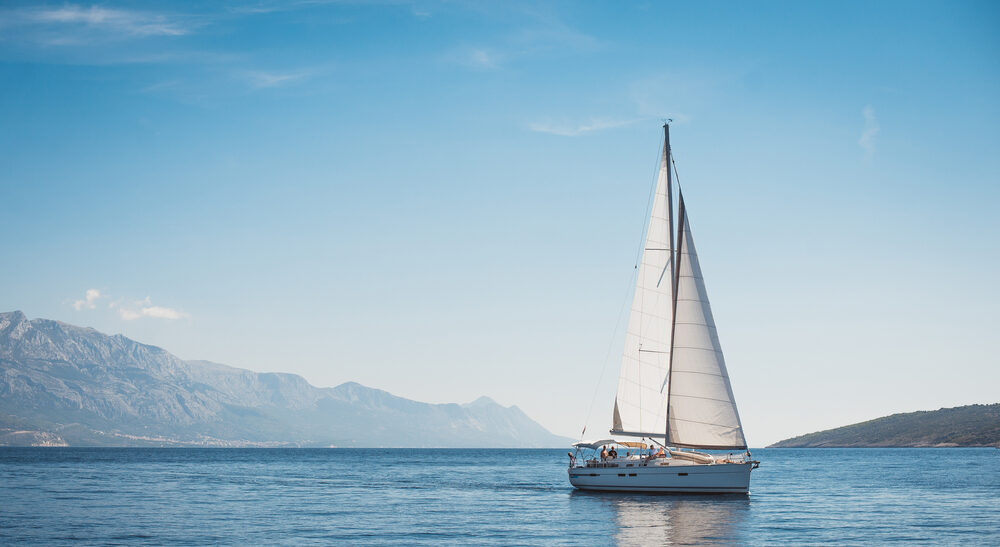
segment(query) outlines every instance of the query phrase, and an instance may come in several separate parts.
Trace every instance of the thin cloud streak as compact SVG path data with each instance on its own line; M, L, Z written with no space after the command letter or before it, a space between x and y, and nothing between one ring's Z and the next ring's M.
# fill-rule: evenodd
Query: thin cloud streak
M528 127L531 131L569 137L583 135L589 133L630 125L641 121L641 119L618 120L610 119L594 119L586 123L578 124L556 123L546 121L530 123Z
M875 146L875 138L880 130L880 126L876 118L875 111L871 105L866 105L862 112L865 122L864 130L857 143L866 151L866 156L870 158L874 154Z
M74 24L83 24L140 36L159 35L176 36L185 34L189 31L168 20L163 16L93 6L86 8L75 5L68 5L61 8L37 11L34 15L36 20L40 22L53 22Z
M7 39L16 38L51 46L72 45L121 39L160 36L181 36L189 33L192 29L176 18L161 14L96 6L85 7L78 5L69 4L58 8L25 8L0 12L0 26L21 31L7 31Z
M454 50L446 55L446 60L458 65L477 70L492 70L500 68L503 63L506 59L506 56L494 50L480 47L462 47Z
M190 317L190 315L177 309L153 305L148 295L145 299L124 304L121 301L112 303L110 307L114 308L118 313L120 318L127 321L131 321L142 318L155 318L171 320L175 320Z
M509 32L499 35L485 44L456 46L444 55L444 60L476 70L489 70L498 69L522 59L544 57L573 55L603 47L602 43L594 37L574 29L553 16L542 13L533 8L525 9L515 8L526 22Z
M240 72L239 76L249 84L252 88L271 88L280 87L296 83L308 79L312 75L310 71L280 72L252 70Z
M106 309L115 310L122 320L130 321L142 318L153 318L171 320L190 318L189 314L176 309L152 304L149 296L141 300L129 300L120 298L109 303ZM93 310L97 308L97 304L99 300L111 298L106 294L102 293L99 289L86 289L84 299L75 300L71 304L76 311Z
M132 310L121 308L118 310L121 318L125 320L133 320L145 317L173 320L189 317L189 315L175 309L158 306L147 306L136 310Z

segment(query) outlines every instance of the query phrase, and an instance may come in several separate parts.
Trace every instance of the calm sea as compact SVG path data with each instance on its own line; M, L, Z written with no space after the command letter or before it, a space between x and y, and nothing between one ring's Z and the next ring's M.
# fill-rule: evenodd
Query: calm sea
M763 464L753 475L750 496L651 496L576 492L566 482L566 450L249 449L153 449L1 448L0 453L0 544L120 543L237 544L586 544L590 545L821 544L917 544L1000 545L1000 449L759 449L753 453Z

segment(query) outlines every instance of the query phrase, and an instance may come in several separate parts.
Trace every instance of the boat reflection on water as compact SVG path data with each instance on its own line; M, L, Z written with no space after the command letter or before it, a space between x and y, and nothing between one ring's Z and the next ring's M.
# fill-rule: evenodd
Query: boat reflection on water
M571 493L571 507L575 514L606 515L612 520L608 523L613 531L613 542L618 545L695 545L739 543L744 521L750 509L750 498L745 495L681 495L663 496L627 494L599 493L576 490Z

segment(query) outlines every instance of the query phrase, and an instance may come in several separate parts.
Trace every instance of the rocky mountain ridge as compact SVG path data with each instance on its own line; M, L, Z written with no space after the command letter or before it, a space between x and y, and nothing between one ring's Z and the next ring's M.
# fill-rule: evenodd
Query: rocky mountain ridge
M542 447L565 446L570 440L553 435L514 406L506 408L485 397L468 404L431 404L414 401L351 382L332 388L317 388L295 374L254 372L205 361L184 361L158 347L142 344L120 335L105 335L96 330L45 319L30 320L20 311L0 313L0 445L178 446L360 446L383 447Z

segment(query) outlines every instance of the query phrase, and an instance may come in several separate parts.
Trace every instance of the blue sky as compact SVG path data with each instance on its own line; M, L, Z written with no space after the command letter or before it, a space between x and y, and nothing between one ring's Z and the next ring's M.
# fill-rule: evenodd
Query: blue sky
M518 406L559 434L577 435L591 406L590 432L608 426L623 328L614 329L630 281L665 116L673 118L674 151L738 403L751 445L890 413L997 400L1000 371L995 353L1000 189L1000 8L993 2L632 3L320 2L5 3L0 8L0 242L0 308L89 326L164 347L184 358L212 360L255 370L295 372L322 387L352 380L418 400L460 403L484 395Z

